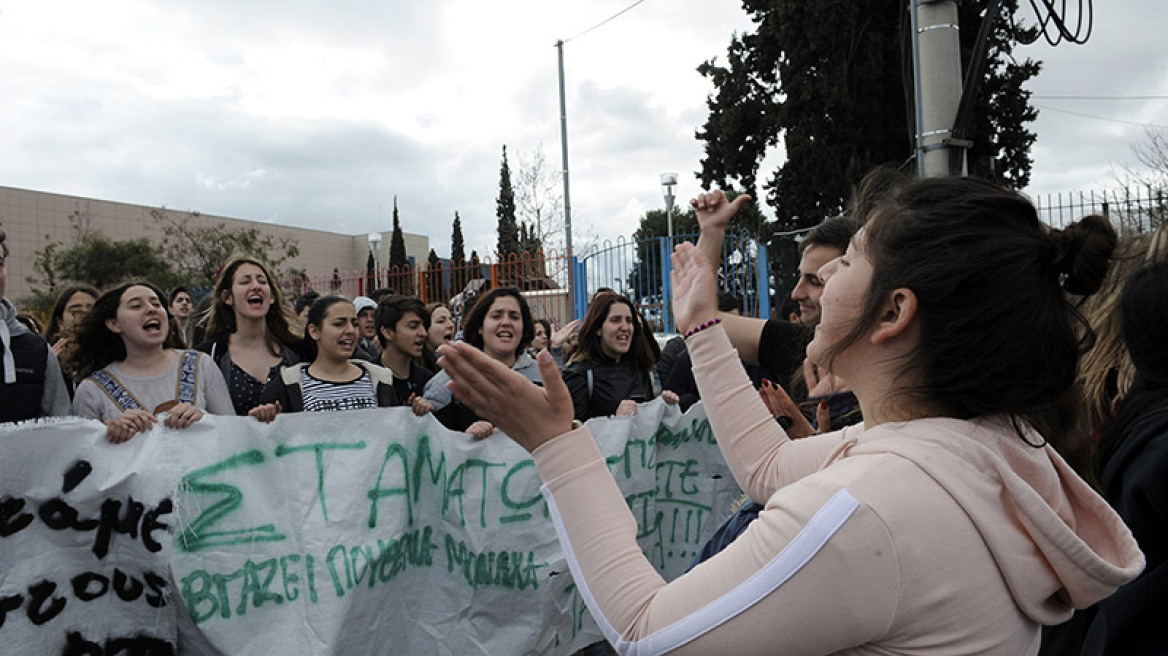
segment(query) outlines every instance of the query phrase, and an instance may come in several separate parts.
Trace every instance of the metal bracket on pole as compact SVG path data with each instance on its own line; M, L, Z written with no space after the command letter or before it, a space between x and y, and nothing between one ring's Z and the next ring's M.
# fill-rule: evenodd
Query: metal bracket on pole
M933 30L942 29L950 29L959 30L959 25L951 23L939 23L917 29L919 35Z

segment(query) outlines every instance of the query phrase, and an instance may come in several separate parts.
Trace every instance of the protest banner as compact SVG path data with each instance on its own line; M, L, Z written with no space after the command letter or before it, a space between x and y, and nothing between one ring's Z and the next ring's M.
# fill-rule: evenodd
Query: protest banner
M404 407L339 413L287 414L268 426L247 418L208 417L182 432L159 428L119 446L108 444L99 422L74 420L0 427L0 644L6 654L322 654L566 654L602 638L577 593L539 490L540 482L528 453L500 433L480 442L442 428L431 416L416 417ZM594 419L589 425L638 523L641 548L667 580L680 574L731 509L738 490L719 453L700 403L683 416L673 407L658 401L641 406L635 419Z

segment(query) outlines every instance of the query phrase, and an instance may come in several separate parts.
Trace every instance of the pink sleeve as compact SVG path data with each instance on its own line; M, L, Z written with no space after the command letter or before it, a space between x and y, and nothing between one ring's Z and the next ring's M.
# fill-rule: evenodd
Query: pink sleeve
M587 428L582 428L545 443L532 454L545 484L542 489L575 582L598 625L619 653L640 654L825 654L877 639L888 631L897 605L899 569L890 536L880 518L838 486L817 484L812 478L784 490L781 501L769 506L742 536L721 553L667 585L645 557L636 541L636 523Z
M764 503L778 489L819 470L843 443L841 431L791 441L769 412L751 383L722 326L715 326L697 333L686 341L693 363L693 372L715 437L739 485L755 502Z

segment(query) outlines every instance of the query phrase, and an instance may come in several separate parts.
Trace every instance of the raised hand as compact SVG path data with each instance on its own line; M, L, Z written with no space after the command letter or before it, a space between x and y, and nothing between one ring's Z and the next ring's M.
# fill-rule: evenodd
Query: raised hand
M714 273L708 261L694 245L686 241L675 247L672 257L672 306L675 323L679 332L686 333L693 325L716 318L717 313L717 291Z
M690 204L695 210L700 228L703 233L709 230L724 230L733 217L743 205L753 200L749 194L741 194L732 201L728 200L723 191L715 189L715 191L702 194L691 200Z
M440 346L438 350L442 356L439 363L452 379L447 385L454 396L526 449L532 451L556 436L571 430L574 411L571 396L550 353L546 350L540 352L537 357L543 387L537 386L522 375L464 342L454 342Z
M580 323L580 319L574 319L553 332L549 339L549 346L552 348L560 348L570 337L577 329Z

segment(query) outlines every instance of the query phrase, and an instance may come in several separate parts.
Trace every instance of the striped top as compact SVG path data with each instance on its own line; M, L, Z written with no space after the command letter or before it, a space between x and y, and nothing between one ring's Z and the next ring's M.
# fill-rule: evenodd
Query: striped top
M322 380L308 374L308 366L301 369L301 386L305 412L340 411L378 407L376 394L372 380L368 371L363 369L361 376L351 381L340 383Z

